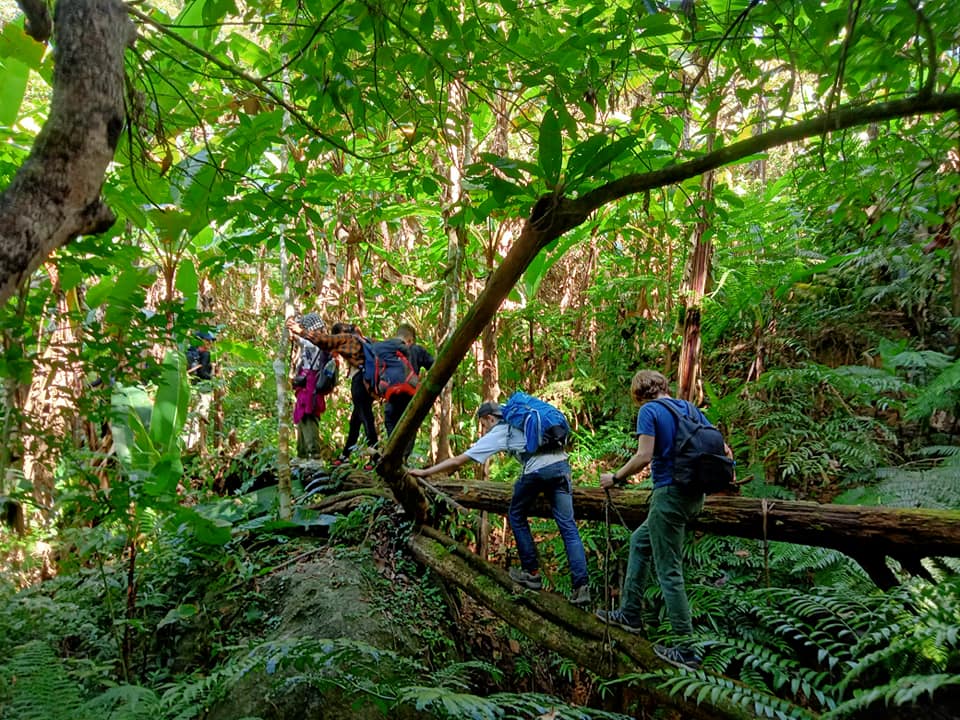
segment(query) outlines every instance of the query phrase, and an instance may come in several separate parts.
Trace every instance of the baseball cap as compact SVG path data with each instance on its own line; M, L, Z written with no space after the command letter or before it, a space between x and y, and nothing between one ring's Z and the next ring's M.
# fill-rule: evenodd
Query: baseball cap
M487 401L480 405L477 411L477 418L479 419L491 415L499 417L502 415L500 407L498 403L491 401Z

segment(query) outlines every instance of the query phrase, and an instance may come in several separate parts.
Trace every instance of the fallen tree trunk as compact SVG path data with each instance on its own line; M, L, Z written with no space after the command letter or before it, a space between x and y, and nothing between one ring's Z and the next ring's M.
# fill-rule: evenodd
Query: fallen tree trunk
M939 556L960 557L960 512L952 511L821 504L810 502L767 500L730 496L712 496L707 499L702 514L690 528L712 534L800 544L836 549L857 561L879 587L888 588L898 581L884 559L893 558L911 573L926 574L920 563L921 558ZM431 486L461 507L506 515L513 489L509 484L486 482L464 482L446 479L430 482ZM649 490L629 489L611 491L610 521L634 528L646 519ZM606 495L600 488L574 487L574 503L577 519L603 522L607 516ZM551 517L548 505L541 499L531 511L536 517ZM364 475L353 474L347 483L362 485L369 481Z
M654 655L652 646L648 641L607 625L591 614L574 607L564 598L549 592L523 590L514 585L503 570L483 560L446 536L428 527L422 527L420 534L411 538L410 547L415 557L447 582L461 589L502 619L542 646L562 655L602 677L619 677L632 673L661 670L670 667ZM637 680L649 694L653 706L670 706L689 719L742 719L760 717L763 705L778 707L777 698L762 696L743 687L751 697L750 709L722 702L712 705L706 698L701 705L681 694L673 695L656 685L658 678ZM706 681L726 686L734 681L704 672Z

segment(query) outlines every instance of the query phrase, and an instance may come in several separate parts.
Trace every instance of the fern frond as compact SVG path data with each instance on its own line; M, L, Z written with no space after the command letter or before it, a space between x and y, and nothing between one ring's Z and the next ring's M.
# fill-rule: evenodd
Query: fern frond
M440 687L411 686L402 689L397 699L400 704L411 705L418 711L427 711L438 717L455 718L469 718L473 720L500 720L503 716L503 711L495 701L468 694L456 692L446 688Z
M620 679L626 681L654 681L659 688L674 695L679 695L699 703L707 701L712 705L726 704L739 707L757 717L777 718L779 720L815 720L819 717L807 709L792 702L757 690L724 677L705 673L699 670L680 669L675 671L664 671L626 676Z
M108 718L112 720L154 720L162 715L163 710L161 700L154 691L148 688L130 685L122 685L110 688L100 695L84 704L84 713L87 717Z
M503 720L527 720L531 718L552 718L556 720L629 720L630 716L612 712L593 709L586 710L568 705L555 697L538 693L495 693L488 698L504 709Z
M0 676L9 690L9 701L6 708L7 717L23 720L91 720L94 716L84 713L79 684L73 681L65 672L60 660L49 645L40 641L33 641L15 648L0 669Z
M936 675L921 675L900 677L886 684L874 687L856 694L853 698L840 704L829 713L823 715L821 720L834 720L871 710L874 714L881 713L883 708L914 704L928 695L934 702L936 693L943 688L960 686L960 675L938 674Z

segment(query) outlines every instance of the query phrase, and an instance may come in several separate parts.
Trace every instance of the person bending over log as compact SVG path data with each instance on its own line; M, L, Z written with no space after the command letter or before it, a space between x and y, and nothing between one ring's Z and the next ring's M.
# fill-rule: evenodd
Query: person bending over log
M481 426L481 438L466 451L458 456L446 459L428 468L407 470L414 477L425 478L440 473L451 474L471 460L480 464L496 453L507 452L519 458L523 465L522 473L514 486L508 516L516 541L522 569L511 568L509 573L512 580L522 586L537 590L543 588L535 544L528 520L530 507L541 494L546 495L563 542L571 571L573 591L569 599L575 606L586 606L591 602L584 547L574 518L572 495L572 473L566 452L561 449L545 449L529 455L525 452L527 445L524 434L503 421L500 406L495 402L484 402L476 412Z

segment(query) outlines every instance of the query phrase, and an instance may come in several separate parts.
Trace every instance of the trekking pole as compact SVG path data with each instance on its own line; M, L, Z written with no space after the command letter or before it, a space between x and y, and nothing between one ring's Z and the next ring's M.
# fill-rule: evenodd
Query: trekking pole
M612 499L608 488L604 488L605 495L604 510L605 532L604 569L604 604L607 614L612 611L612 600L610 586L610 560L612 553L612 545L610 515L610 509L612 505ZM608 648L608 660L611 673L614 665L613 646L610 635L610 625L608 621L604 626L603 644Z

